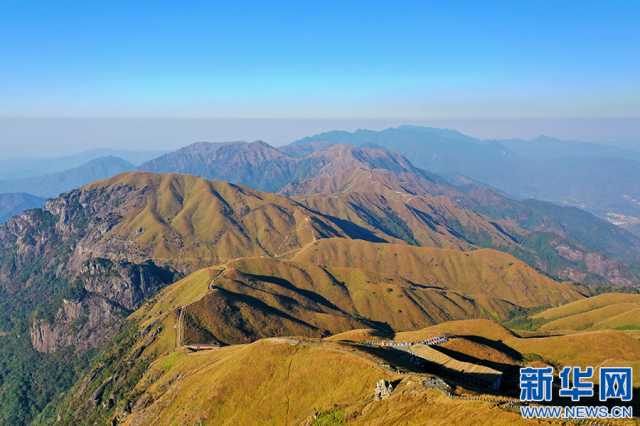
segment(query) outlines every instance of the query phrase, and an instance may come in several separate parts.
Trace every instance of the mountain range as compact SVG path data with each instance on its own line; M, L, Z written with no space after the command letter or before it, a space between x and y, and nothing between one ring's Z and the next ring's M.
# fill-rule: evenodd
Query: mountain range
M0 181L0 193L15 192L29 193L42 198L48 198L53 197L93 181L102 179L134 169L134 165L118 157L109 156L91 160L77 167L62 171L44 175L11 180Z
M42 159L18 159L0 160L0 224L10 217L30 208L41 207L44 203L44 199L53 197L91 182L113 176L117 174L135 169L136 165L162 154L162 151L123 151L102 149L87 151L74 155L62 157Z
M637 264L640 257L640 239L603 220L574 207L563 207L540 201L512 199L500 192L468 180L451 182L444 178L418 168L403 156L379 147L355 147L351 145L317 144L298 143L280 150L261 142L248 143L237 142L225 144L194 144L140 166L143 170L192 174L207 178L222 179L264 189L277 190L296 199L311 209L342 218L367 228L384 240L439 247L467 248L476 246L496 248L510 252L557 278L590 283L608 283L620 285L634 285L638 280ZM302 144L307 151L286 154ZM211 163L210 158L224 158Z
M410 157L415 166L452 178L461 176L486 184L517 198L533 198L581 208L634 230L638 229L637 224L640 218L640 152L611 146L560 140L544 136L529 140L482 140L468 136L454 130L412 126L401 126L380 131L360 130L354 132L334 131L303 138L283 148L285 152L295 155L304 155L320 147L325 147L335 144L348 144L356 146L380 146Z
M122 150L110 149L92 149L69 155L48 157L24 158L12 158L9 156L0 159L0 180L13 180L52 174L79 167L93 160L106 157L116 157L132 164L137 165L162 155L164 151L155 150L149 151Z
M612 345L598 353L627 362L637 349L637 341L620 330L638 326L632 315L610 317L599 308L614 312L625 306L637 311L637 300L623 296L591 296L614 289L632 292L640 288L640 238L583 209L516 197L474 178L455 173L444 176L420 167L418 155L405 156L369 139L376 132L356 132L303 140L279 149L264 142L196 143L136 166L116 157L99 158L70 171L12 181L39 188L50 200L6 197L14 205L33 203L0 226L0 423L12 424L109 424L166 421L181 410L166 402L175 386L193 393L210 375L196 376L188 365L202 360L215 369L219 349L238 383L249 383L251 379L235 367L263 352L266 371L292 361L295 354L272 347L282 344L343 364L359 399L346 403L354 418L362 418L363 388L372 384L355 378L361 363L369 363L373 375L387 374L381 365L407 366L385 351L352 347L353 340L427 336L439 327L456 333L457 342L443 352L459 361L479 363L507 375L501 392L512 393L514 370L532 360L578 359L553 349L565 340L548 336L531 342L491 321L551 331L592 325ZM457 132L441 131L443 142L496 146L492 141L467 141ZM315 415L303 404L286 412L297 420L326 414L327 404ZM231 417L210 412L193 416L193 421L226 421ZM596 346L597 337L570 335L570 339ZM465 320L486 321L469 324L471 334L463 334L458 324ZM204 413L206 405L195 397L192 409ZM393 135L417 132L414 128L391 129ZM254 394L241 385L232 391ZM616 353L613 347L627 349L628 355ZM443 375L462 386L459 377ZM279 412L279 408L266 404L262 408ZM268 415L255 406L257 417ZM356 134L362 141L349 141Z
M474 138L453 130L413 126L401 126L380 131L360 130L354 132L334 131L307 137L277 149L263 142L249 143L198 143L170 153L102 150L89 151L77 155L52 159L0 161L0 192L23 192L42 197L50 197L99 178L109 177L125 169L114 168L110 174L105 163L102 174L92 171L101 162L108 162L105 157L116 157L128 163L140 165L140 170L159 172L184 172L207 178L215 178L244 184L260 190L277 191L289 182L311 175L321 159L310 159L308 154L336 144L359 146L378 146L409 157L416 166L454 181L471 181L491 187L517 199L538 199L583 209L635 233L640 232L640 190L637 185L640 156L638 151L607 145L561 140L544 136L528 140L513 139L485 140ZM74 179L57 175L70 169L76 169ZM251 169L243 168L250 163ZM294 158L306 160L295 162Z

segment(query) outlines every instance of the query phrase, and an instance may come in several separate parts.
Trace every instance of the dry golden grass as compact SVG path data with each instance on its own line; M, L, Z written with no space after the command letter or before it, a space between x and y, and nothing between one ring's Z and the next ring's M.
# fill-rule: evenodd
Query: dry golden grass
M130 425L210 424L215 425L259 424L299 424L312 415L315 410L322 411L330 410L336 405L351 405L371 397L376 381L382 379L393 379L394 375L384 370L371 360L349 349L331 343L299 342L287 339L268 339L248 345L241 345L190 354L170 355L158 359L151 367L138 387L146 393L125 422Z
M624 331L606 330L580 332L555 336L522 338L514 334L507 329L492 321L486 320L467 320L443 323L417 331L397 333L395 339L399 341L416 341L442 334L447 334L451 336L478 336L502 343L528 358L536 355L560 367L569 365L590 366L598 366L637 365L640 358L640 341ZM478 353L466 353L475 357L482 358L480 350ZM634 383L640 384L640 378L634 376Z
M327 239L310 244L290 260L261 257L237 259L218 266L200 270L162 291L151 308L136 314L136 318L155 318L164 313L175 312L184 306L185 343L245 343L262 337L292 335L320 337L359 328L381 328L380 324L387 323L393 330L412 330L454 319L481 318L503 318L517 306L535 306L560 303L582 297L571 285L554 282L510 256L491 250L479 250L467 253L450 250L373 243L344 239Z
M461 337L449 340L449 341L441 346L447 349L479 359L502 364L509 364L513 365L517 364L519 360L515 359L512 354L504 352L500 350L479 342L468 339L470 338Z
M378 244L361 241L350 241L342 239L327 239L317 241L300 250L292 259L299 262L326 265L332 268L347 268L364 270L380 277L400 277L415 284L439 287L457 291L475 298L488 311L500 316L507 307L499 304L498 300L526 307L560 304L584 298L571 284L555 282L508 254L489 249L476 250L468 252L393 244Z
M117 192L119 188L129 188L117 207L124 217L119 224L105 235L105 239L112 238L134 242L144 255L160 262L171 260L187 269L206 266L243 256L279 255L324 236L344 236L343 232L322 216L311 212L285 197L274 194L255 191L248 188L218 181L208 181L194 176L174 174L156 174L136 172L123 174L86 186L88 190Z
M481 336L492 340L501 341L515 337L511 331L492 320L482 319L473 319L469 320L452 321L439 324L415 331L401 332L397 333L395 337L395 341L416 341L439 335L464 336Z
M541 330L551 331L574 330L607 329L640 329L640 295L636 294L614 293L608 293L581 300L558 307L549 309L532 316L534 320L547 321L540 326Z
M383 321L396 330L414 330L395 334L395 340L418 340L436 335L477 336L498 342L522 354L536 354L540 359L559 365L635 365L640 357L640 340L630 333L603 331L524 339L488 318L505 318L514 307L554 306L584 299L574 286L549 279L508 254L486 249L467 252L331 238L344 235L329 221L287 199L220 182L210 182L190 176L135 173L122 175L92 187L97 188L128 186L138 192L127 207L125 218L108 236L132 239L155 259L182 258L187 269L196 265L217 265L197 271L162 291L132 316L147 332L128 352L134 354L148 343L142 354L153 362L135 388L140 396L125 419L128 425L223 424L301 424L317 412L334 411L353 424L518 424L521 417L490 402L456 400L422 386L418 376L396 374L382 365L382 360L339 341L380 338ZM495 363L516 364L511 353L469 338L457 338L444 346L452 350ZM380 379L403 379L399 387L386 401L372 401L374 385ZM453 236L438 232L421 236L426 243L459 248L460 244ZM229 343L227 347L191 353L176 343ZM607 324L627 324L629 315L606 318ZM595 310L566 307L556 319L561 321L563 312L581 314ZM459 214L443 201L438 214ZM484 227L469 216L464 225ZM322 341L309 338L339 333ZM240 345L267 336L282 336ZM306 338L286 338L295 334ZM486 318L456 321L450 319Z
M345 341L360 342L373 340L386 339L392 336L390 336L380 332L379 330L371 329L355 329L333 335L323 339L329 341Z
M428 424L495 425L525 424L517 413L500 408L497 400L477 401L453 399L440 392L422 387L423 376L412 374L394 374L382 367L378 359L349 347L330 342L292 339L266 339L247 345L239 345L194 353L174 352L156 360L136 388L143 394L124 421L125 425L149 425L199 424L208 425L264 424L302 424L312 419L315 413L336 413L335 418L356 425ZM382 401L374 401L373 396L374 385L380 379L401 380L389 398Z
M352 167L334 168L330 172L306 181L292 191L301 195L295 198L315 210L322 211L335 216L347 219L361 226L371 229L386 240L392 242L401 240L410 241L426 246L461 249L474 247L446 224L454 223L463 228L466 235L482 235L489 238L494 246L511 247L516 244L501 232L484 217L469 209L462 208L453 201L456 195L452 188L432 183L414 174L393 173L382 170L374 170Z
M173 311L179 307L188 305L192 303L196 302L206 295L209 290L209 285L212 280L222 269L214 267L199 270L180 280L164 289L154 298L152 302L132 314L131 318L137 320L145 321L156 318L165 313Z
M537 319L553 320L566 317L573 315L582 313L607 306L623 303L640 303L640 294L616 293L607 293L566 304L566 305L548 309L531 317Z
M153 363L137 386L141 396L124 420L125 425L163 425L186 424L219 425L254 424L307 424L317 415L332 413L335 424L372 425L506 425L533 424L522 419L518 413L501 407L500 397L486 397L482 400L453 399L438 391L424 387L421 382L425 377L418 374L395 374L384 368L379 359L350 347L326 341L286 338L263 339L254 343L192 353L176 351L159 358ZM389 398L378 402L373 399L374 384L381 379L400 381ZM544 424L562 424L549 422Z
M409 379L397 388L388 399L376 402L348 408L347 415L355 412L355 416L347 424L384 426L389 425L440 425L444 426L459 425L483 425L490 426L525 425L533 423L522 420L519 413L508 411L499 407L498 403L485 401L463 400L452 399L435 390L425 390L418 381Z
M553 361L559 365L579 365L584 366L597 365L609 359L634 361L640 359L640 342L623 332L619 331L604 330L602 331L594 331L540 338L532 338L522 339L516 338L508 339L505 343L522 353L536 353L541 355L546 359Z
M381 359L335 340L366 340L376 335L374 330L352 330L320 341L303 338L270 338L251 343L192 353L172 346L175 333L171 314L161 313L165 328L153 346L157 357L135 388L141 395L125 420L126 425L219 424L301 424L317 413L332 413L349 424L375 425L400 424L484 424L488 425L526 424L517 413L501 408L497 402L452 399L437 391L423 388L420 375L394 373L385 368ZM478 336L500 342L523 354L535 354L558 365L608 365L640 367L640 341L625 333L613 331L601 331L540 338L521 338L491 320L465 320L443 323L417 331L397 333L396 340L418 340L440 334ZM454 338L444 347L476 358L506 364L518 364L508 353L465 338ZM382 378L389 380L403 379L388 399L375 402L372 397L375 383ZM151 307L145 307L150 312L161 312ZM145 314L138 312L137 317L146 318Z
M630 330L632 331L627 331L627 334L636 339L640 340L640 330Z
M589 311L554 320L539 327L542 330L580 330L610 328L637 326L635 328L640 328L640 303L620 303L602 307Z
M483 365L461 361L446 354L428 345L419 344L411 346L411 352L423 359L433 362L447 369L461 373L488 374L497 376L501 374L499 371Z

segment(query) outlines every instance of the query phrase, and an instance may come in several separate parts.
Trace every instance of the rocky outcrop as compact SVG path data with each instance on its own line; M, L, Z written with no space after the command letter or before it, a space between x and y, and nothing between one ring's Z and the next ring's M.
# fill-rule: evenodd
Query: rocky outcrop
M40 306L32 317L29 333L33 347L40 352L52 353L71 345L77 353L97 346L112 334L123 317L164 286L175 281L181 274L169 266L160 266L148 259L143 252L128 241L105 237L121 220L123 215L131 206L141 203L140 194L134 194L129 187L121 185L116 187L76 190L47 202L43 208L25 212L0 227L0 290L9 297L15 294L19 299L8 305L6 315L19 321L20 316L25 314L23 306ZM44 316L43 312L53 312Z
M606 257L599 253L591 252L565 244L553 242L554 247L559 256L571 262L574 265L566 267L558 272L559 277L577 282L589 282L589 276L598 277L603 281L622 286L633 286L637 284L636 280L623 263Z
M374 399L377 401L385 399L389 397L393 391L394 387L390 381L385 380L381 380L377 382L376 387L374 393Z
M112 335L123 314L122 309L102 297L90 296L81 301L63 300L62 305L58 310L53 320L39 319L34 320L31 327L31 341L34 348L39 352L52 353L66 347L72 346L76 352L81 353L96 346L105 339Z
M26 212L0 227L0 307L3 311L0 320L0 329L8 329L2 319L10 318L27 333L24 324L29 321L33 347L48 353L70 345L81 351L96 346L117 326L118 320L138 307L161 288L193 270L238 257L287 253L317 238L347 236L346 232L323 215L315 213L282 196L267 194L222 182L210 182L192 176L130 173L75 190L47 202L43 208ZM79 303L77 315L64 306L62 299ZM82 318L97 319L93 323Z
M141 303L163 287L175 281L179 277L177 273L168 268L162 268L149 261L142 264L134 264L124 261L113 262L107 259L91 259L84 264L75 280L77 286L74 290L79 300L63 300L53 319L34 319L31 328L31 339L33 347L40 352L53 353L65 347L72 346L76 352L83 352L98 345L112 334L124 316L139 307Z
M84 288L88 292L101 296L128 310L134 310L147 298L154 294L161 288L175 281L179 274L168 267L160 267L150 260L140 264L135 264L125 261L112 261L108 259L98 258L87 261L80 270L80 278Z

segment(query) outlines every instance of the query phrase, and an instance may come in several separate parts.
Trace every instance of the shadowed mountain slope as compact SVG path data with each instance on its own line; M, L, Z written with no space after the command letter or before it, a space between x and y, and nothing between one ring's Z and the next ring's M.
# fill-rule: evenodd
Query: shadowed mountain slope
M529 140L480 140L453 130L414 126L400 126L379 131L359 130L354 132L334 131L307 137L280 149L286 153L300 156L338 144L347 144L360 147L376 145L407 156L417 166L445 176L461 175L486 184L519 198L534 198L582 208L631 229L640 219L640 156L639 152L610 146L561 140L543 136Z
M144 166L154 170L186 172L203 176L229 179L260 188L277 189L284 194L292 196L314 211L354 223L387 241L401 241L417 245L454 248L491 247L509 252L557 278L600 285L636 286L640 281L640 270L636 267L640 262L640 239L600 219L574 208L565 208L542 202L513 200L491 189L467 181L454 185L437 176L415 167L404 157L379 147L340 145L341 137L329 143L309 142L312 149L297 150L308 145L305 141L278 150L262 142L216 144L198 143L166 155ZM450 132L451 143L465 139L462 135Z
M282 190L313 210L340 217L373 230L382 238L416 245L467 249L471 247L491 247L510 252L534 266L561 279L597 284L613 283L625 286L636 286L640 281L640 271L636 266L640 260L640 240L632 234L576 208L563 207L533 200L515 201L487 188L475 185L454 186L441 179L407 167L401 172L395 173L387 169L371 169L352 156L341 156L351 160L341 164L328 163L320 174L307 180L290 184ZM327 150L349 151L347 147L336 145Z
M359 328L372 328L383 334L396 330L410 330L453 319L478 318L505 318L515 311L541 306L552 306L583 298L579 288L569 284L556 282L540 274L508 254L485 250L467 252L376 243L337 238L317 241L296 252L291 259L243 258L198 271L162 291L151 308L138 314L150 320L154 318L180 322L179 344L233 344L249 342L262 337L294 335L318 337Z
M44 208L30 211L14 218L0 228L0 290L7 294L5 316L7 322L25 306L42 304L37 300L47 300L49 309L53 313L33 322L32 338L35 345L49 352L78 339L81 334L69 335L71 324L84 313L98 316L108 313L102 320L106 325L117 317L120 310L134 309L149 293L178 276L204 266L243 256L272 256L281 255L324 237L345 237L349 235L331 221L282 196L258 192L223 182L211 182L191 176L130 173L84 187L47 202ZM92 346L96 339L84 338L84 346ZM87 321L87 328L95 331L94 321ZM78 302L61 303L72 298ZM358 230L353 224L348 231ZM367 232L361 232L358 237L366 236Z

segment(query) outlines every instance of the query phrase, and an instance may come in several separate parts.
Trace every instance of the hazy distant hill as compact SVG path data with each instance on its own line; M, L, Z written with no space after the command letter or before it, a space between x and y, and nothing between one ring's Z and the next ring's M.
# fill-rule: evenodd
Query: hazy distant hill
M64 171L70 169L79 167L88 162L104 157L117 157L135 165L139 164L162 155L164 151L137 151L106 149L97 149L85 151L71 155L59 157L27 158L13 158L7 157L0 159L0 181L5 180L14 180L23 178L40 176Z
M9 218L25 210L40 207L44 204L44 199L25 193L2 193L0 196L0 224L4 222Z
M319 175L328 164L335 166L341 161L346 168L352 166L349 160L355 157L363 166L369 168L383 168L395 172L411 172L422 173L402 157L386 151L377 150L329 149L316 151L304 156L293 156L261 141L251 143L243 142L214 143L202 142L193 144L140 165L139 170L161 173L169 172L190 174L209 179L223 180L250 186L256 189L266 191L279 191L288 185Z
M32 194L44 198L57 196L59 194L81 186L94 181L110 177L120 173L132 170L134 165L120 158L111 156L98 158L87 162L77 167L55 173L20 179L0 181L0 192L20 192Z
M253 143L241 142L213 143L203 142L195 143L142 164L140 170L160 173L165 172L176 172L190 174L210 179L225 180L231 182L245 184L260 190L276 191L296 176L296 160L281 152L277 149L263 142L258 141Z
M494 140L498 143L515 153L530 158L544 159L569 157L584 158L624 158L637 161L640 161L640 151L628 149L610 145L606 145L577 141L567 141L547 136L541 136L528 140L518 139Z
M358 146L377 145L407 155L417 166L445 176L462 175L492 186L520 198L536 198L584 208L606 219L615 214L629 216L618 221L622 225L632 226L634 221L640 219L640 152L590 143L568 142L546 137L529 140L508 140L486 141L473 138L453 130L408 126L401 126L380 131L360 130L354 132L334 131L311 136L298 141L280 150L295 155L304 155L332 144L350 144Z
M409 126L401 126L380 131L358 130L354 132L338 131L332 131L304 138L280 149L283 151L296 155L306 154L333 144L348 144L358 146L379 146L402 154L410 158L415 165L435 173L444 174L461 174L473 177L477 170L483 170L487 163L497 164L506 163L513 154L504 148L492 142L478 140L454 130Z

